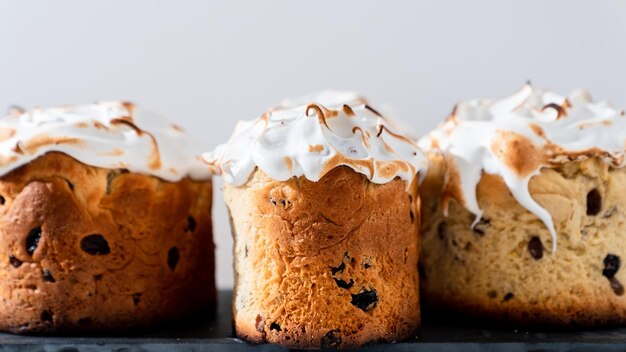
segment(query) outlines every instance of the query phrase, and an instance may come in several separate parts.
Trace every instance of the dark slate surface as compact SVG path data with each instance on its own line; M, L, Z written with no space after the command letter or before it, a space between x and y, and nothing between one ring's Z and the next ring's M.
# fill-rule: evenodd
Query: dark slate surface
M426 315L419 339L400 343L369 346L361 350L366 351L425 351L429 352L446 351L513 351L626 351L626 328L589 331L536 331L520 330L510 327L495 327L468 321L460 321L455 316L436 317ZM215 317L208 317L201 321L128 336L57 337L43 336L23 336L0 333L0 351L44 351L48 352L101 351L127 352L134 351L285 351L280 347L268 345L250 345L232 337L230 300L231 291L222 291L219 295L219 307ZM453 325L448 324L452 319L460 322Z

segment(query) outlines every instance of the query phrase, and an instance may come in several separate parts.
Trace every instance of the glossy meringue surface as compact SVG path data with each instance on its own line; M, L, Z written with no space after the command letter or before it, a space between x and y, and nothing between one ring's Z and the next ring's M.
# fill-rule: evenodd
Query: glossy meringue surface
M87 165L104 168L124 168L130 171L155 176L168 181L177 181L187 176L199 180L209 179L212 174L209 168L204 164L180 127L165 120L159 115L137 108L132 103L116 102L102 102L93 104L28 110L11 109L5 117L0 119L0 176L48 152L62 152Z
M426 159L413 140L391 130L385 118L367 104L366 100L357 94L349 92L326 91L290 100L285 100L255 120L239 122L231 139L211 152L204 155L204 159L221 173L225 181L236 186L244 185L257 167L274 179L283 181L293 177L303 176L312 181L317 181L333 168L344 165L368 177L370 181L381 184L389 182L398 177L410 183L420 171L426 170Z
M419 141L420 147L430 152L443 153L449 162L449 170L445 181L448 194L456 198L480 220L482 213L476 198L476 188L483 172L501 176L513 195L520 204L544 222L552 237L553 250L556 250L557 238L551 215L533 199L529 190L529 181L544 167L556 167L564 163L598 157L615 167L623 167L626 142L626 118L623 111L614 108L606 101L594 101L589 93L583 90L576 90L566 97L550 91L536 89L527 83L517 94L502 99L492 100L472 100L459 103L447 120L431 133Z

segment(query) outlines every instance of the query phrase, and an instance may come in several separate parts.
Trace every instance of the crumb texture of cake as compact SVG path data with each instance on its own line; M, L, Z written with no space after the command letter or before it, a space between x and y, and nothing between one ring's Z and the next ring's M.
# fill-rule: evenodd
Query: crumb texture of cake
M416 182L406 191L406 183L400 179L384 184L376 184L347 167L337 167L316 183L301 177L282 182L274 180L257 170L246 184L240 188L226 184L224 191L226 203L230 213L235 243L236 286L233 305L237 336L254 343L271 342L295 348L345 348L383 341L392 342L416 336L420 320L417 265L419 246L418 236L419 208Z
M105 169L86 165L62 153L50 152L0 177L0 287L0 329L17 333L50 332L87 332L120 331L152 326L210 310L215 301L214 263L211 218L212 186L210 181L193 181L186 177L177 182L168 182L152 176L137 174L124 169Z
M626 250L622 236L626 229L626 201L622 191L626 185L626 171L623 167L624 115L605 102L593 102L587 93L579 91L567 98L526 86L519 94L501 101L475 101L459 104L450 118L419 144L429 153L430 169L421 186L422 246L420 269L421 290L426 307L439 308L503 322L565 326L594 326L626 323L626 299L623 286L626 276L620 266ZM482 135L470 138L470 131L480 131Z
M316 95L284 101L255 120L240 123L229 142L204 155L204 159L225 178L224 197L230 216L234 240L235 282L233 305L234 325L237 336L253 343L269 342L292 348L351 348L384 341L393 342L415 337L420 323L419 292L418 288L419 218L418 174L425 172L426 159L413 140L393 131L390 123L357 94L342 92L323 92Z

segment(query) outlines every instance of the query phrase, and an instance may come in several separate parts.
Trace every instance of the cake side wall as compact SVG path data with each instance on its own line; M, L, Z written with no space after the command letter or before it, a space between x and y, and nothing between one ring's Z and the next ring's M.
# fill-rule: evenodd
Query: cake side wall
M124 331L131 328L152 326L161 322L182 318L209 309L215 301L214 259L211 223L212 182L194 182L186 179L173 183L123 170L110 170L87 166L62 153L49 153L0 178L0 194L2 198L0 209L0 299L0 329L14 332L77 331Z
M258 170L244 187L225 186L224 195L234 223L236 284L234 299L234 321L237 334L248 341L277 343L293 347L347 347L382 341L396 341L415 336L419 323L418 276L417 272L419 207L416 182L407 189L406 182L398 179L383 185L374 184L345 166L333 170L318 182L311 182L301 177L282 182L273 180Z
M550 212L555 224L558 236L556 253L551 253L551 237L546 227L540 220L518 204L500 177L484 173L477 187L478 203L484 211L482 220L472 229L473 215L454 199L450 200L448 217L444 217L440 209L439 197L445 172L445 159L434 157L435 164L422 186L423 215L422 286L426 306L435 305L477 316L536 324L583 325L620 323L626 321L626 298L623 287L626 274L620 267L626 251L623 235L626 231L626 199L623 192L626 186L626 170L612 168L596 158L570 163L555 169L544 168L539 175L531 178L530 189L533 199Z

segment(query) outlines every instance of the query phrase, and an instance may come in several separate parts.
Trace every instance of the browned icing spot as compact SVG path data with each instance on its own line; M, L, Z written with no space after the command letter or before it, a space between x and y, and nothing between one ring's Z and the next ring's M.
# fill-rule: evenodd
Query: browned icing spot
M595 122L591 123L578 124L577 127L577 128L582 130L583 129L591 127L597 124L598 122ZM610 120L601 120L599 123L605 126L612 126L613 124L614 123Z
M458 104L455 104L449 116L449 117L456 116L457 114L458 108Z
M567 99L565 99L562 105L563 110L564 109L568 109L572 106L569 100Z
M108 152L105 152L99 153L99 155L104 156L120 156L124 155L124 151L122 149L118 148L114 148L114 149Z
M13 128L3 127L1 128L0 129L0 141L4 141L14 136L15 132L15 131Z
M624 155L620 154L614 154L596 147L589 148L584 150L574 151L568 151L557 145L549 142L544 147L544 153L546 156L546 163L550 166L557 166L567 162L584 160L593 157L598 157L602 159L610 160L613 166L617 166L621 165L624 159Z
M342 108L345 114L350 117L355 116L355 114L351 107L346 104L344 104Z
M325 126L330 130L330 128L327 123L326 120L325 113L329 111L324 107L318 104L314 103L307 105L305 112L306 116L310 116L309 112L311 109L315 111L319 121L321 123Z
M177 171L174 167L170 167L169 170L172 174L176 174L178 173Z
M352 130L352 133L355 134L358 130L361 134L361 139L365 147L368 148L370 147L369 142L369 137L370 135L368 131L365 131L365 132L358 126L354 126Z
M376 161L376 169L379 176L385 178L393 178L398 174L399 170L403 172L408 172L409 170L407 163L400 161Z
M372 158L368 159L352 159L346 158L343 154L337 153L333 157L326 161L320 173L320 177L321 177L336 167L342 165L348 165L353 166L359 168L364 168L368 169L369 173L369 179L373 178L374 174L374 162Z
M184 132L182 128L179 126L175 124L171 124L171 127L175 130L179 132Z
M381 114L376 110L370 106L366 104L365 107L365 108L373 113L379 117L384 119L383 115Z
M435 138L431 138L431 148L434 149L440 149L440 144L439 140Z
M545 133L542 127L534 123L529 123L529 126L534 133L541 137L545 137Z
M129 116L125 116L122 118L125 118L129 120L129 121L133 121L133 118L135 106L133 103L129 102L125 101L127 102L121 102L121 106L122 105L128 110L129 114Z
M85 122L79 122L75 124L76 127L81 128L85 128L89 127L89 124Z
M48 145L73 144L77 145L82 143L81 139L75 138L65 137L57 138L51 137L44 135L39 135L29 140L24 142L20 145L16 145L17 149L23 147L29 153L34 154L40 147Z
M328 118L332 118L338 116L339 112L338 110L331 109L327 109L325 113L325 117Z
M318 152L318 153L323 151L324 149L323 145L317 144L315 145L309 145L308 148L309 152Z
M292 159L288 157L284 157L283 159L286 165L287 169L291 172L293 171L293 163Z
M97 129L108 130L108 127L97 121L92 122Z
M21 141L17 141L19 142L16 142L15 146L11 148L12 151L19 154L24 154L24 150L23 150Z
M147 135L151 139L152 149L151 159L148 164L149 168L153 169L157 169L161 167L160 155L157 142L154 136L150 134L143 131L139 128L132 122L125 119L119 119L115 118L117 119L112 119L110 123L113 125L125 125L129 127L134 130L137 134L139 136Z
M125 125L129 127L134 130L137 134L137 135L141 136L145 133L143 131L132 122L126 119L122 118L115 118L110 121L111 126L112 125Z
M387 128L383 125L379 125L378 130L376 137L381 137L379 136L383 133L383 129L385 131L392 136L409 144L413 146L417 147L417 143L411 139L402 135L393 132Z
M567 115L567 113L565 109L562 106L555 103L549 103L543 107L541 111L545 111L546 109L551 108L557 111L557 119L559 119Z
M498 130L492 142L491 149L495 156L498 158L510 168L514 170L520 177L524 177L538 169L544 164L546 158L543 151L535 146L530 139L522 135L509 131Z

